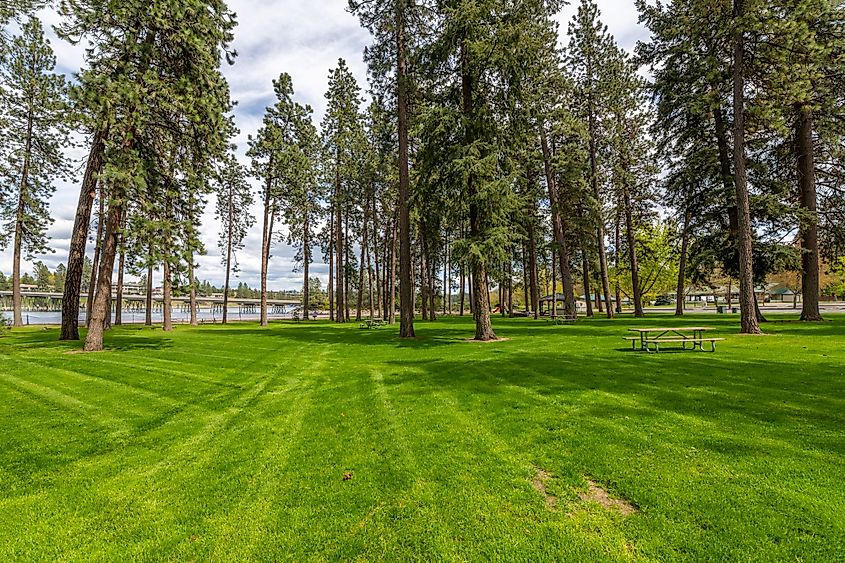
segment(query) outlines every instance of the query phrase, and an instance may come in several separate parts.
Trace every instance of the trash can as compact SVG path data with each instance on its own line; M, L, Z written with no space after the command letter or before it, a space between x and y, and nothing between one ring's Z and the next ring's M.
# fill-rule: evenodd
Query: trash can
M720 314L724 314L725 312L725 307L720 305L718 306L717 307L717 313Z
M732 309L732 313L735 314L737 314L739 312L738 308L734 307Z

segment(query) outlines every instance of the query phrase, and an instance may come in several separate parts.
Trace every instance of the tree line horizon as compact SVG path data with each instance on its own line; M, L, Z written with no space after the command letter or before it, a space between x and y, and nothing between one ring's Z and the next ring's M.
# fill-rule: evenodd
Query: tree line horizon
M275 100L249 138L246 167L235 158L233 105L221 65L234 63L235 16L222 0L135 1L61 0L56 33L65 41L90 45L74 85L55 72L55 56L33 11L47 2L14 0L0 10L0 24L19 20L19 36L0 35L0 128L10 142L0 149L0 244L13 246L14 325L20 325L20 257L46 251L53 181L70 175L62 152L72 131L86 133L88 151L64 277L61 340L79 340L78 314L89 239L93 241L85 350L99 351L111 322L113 280L120 291L127 271L151 280L154 269L162 270L165 330L172 330L171 301L175 292L190 296L192 323L196 323L196 257L205 251L198 235L202 213L213 196L227 290L251 228L261 229L260 325L267 326L267 282L275 243L292 245L301 268L304 311L310 310L314 249L327 259L330 319L341 324L368 312L398 326L401 338L414 338L414 316L433 321L457 287L461 313L471 311L477 340L497 340L491 317L491 289L497 288L502 312L520 300L537 317L542 283L563 294L562 314L576 316L577 289L586 297L586 314L619 315L624 294L636 316L644 316L644 297L660 287L675 287L678 315L683 315L686 285L721 278L738 285L742 333L757 334L764 320L753 289L771 276L794 272L800 279L803 321L820 321L821 277L845 273L845 212L843 154L845 147L845 7L833 0L636 0L639 18L651 35L629 53L617 46L593 0L581 0L564 33L553 20L564 4L558 0L349 0L348 9L374 37L365 54L370 104L343 59L329 73L326 114L316 126L311 107L298 101L291 76L283 72L273 81ZM262 186L254 193L248 177Z

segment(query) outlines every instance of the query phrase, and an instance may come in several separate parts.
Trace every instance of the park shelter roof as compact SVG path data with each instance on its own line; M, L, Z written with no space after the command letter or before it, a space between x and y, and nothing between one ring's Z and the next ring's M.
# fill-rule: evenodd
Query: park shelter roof
M769 293L773 295L795 295L795 292L786 285L782 284L778 286L769 290Z

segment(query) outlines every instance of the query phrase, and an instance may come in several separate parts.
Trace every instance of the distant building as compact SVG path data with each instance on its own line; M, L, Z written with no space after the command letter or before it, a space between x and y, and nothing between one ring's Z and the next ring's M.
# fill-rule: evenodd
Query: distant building
M688 289L685 293L685 299L687 303L717 304L729 302L737 303L739 299L739 285L731 285L730 287L724 286L707 287L697 286ZM793 303L796 299L796 294L784 284L769 283L756 286L754 291L759 303L777 302L782 303ZM666 296L674 298L674 294ZM796 300L800 301L800 293Z
M123 295L146 295L146 287L140 284L136 283L123 283ZM112 284L112 290L116 295L118 287L117 284Z
M600 294L591 294L590 298L591 302L596 303L594 302L600 301L604 304L604 297ZM582 295L577 298L582 302L585 302L588 296ZM615 303L615 296L610 294L609 298L611 303ZM630 303L630 300L622 299L622 303Z
M801 301L801 294L794 291L784 284L776 284L768 290L770 301L780 303L796 303Z

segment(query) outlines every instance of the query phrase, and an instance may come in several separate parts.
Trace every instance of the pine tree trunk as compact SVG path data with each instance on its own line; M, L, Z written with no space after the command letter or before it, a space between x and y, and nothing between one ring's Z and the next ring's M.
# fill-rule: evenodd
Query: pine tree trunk
M173 241L171 227L174 221L173 212L173 204L169 194L165 199L164 213L165 227L161 233L163 257L162 272L162 300L163 332L173 332L172 306L173 286L171 259L175 254L173 247ZM172 177L172 172L168 172L168 177ZM172 190L172 183L168 181L169 186Z
M395 219L393 222L391 238L390 251L391 252L390 261L389 302L389 324L393 325L396 321L396 274L396 254L398 222Z
M390 257L388 246L390 237L389 236L390 223L385 221L381 235L378 257L380 254L380 259L378 271L379 287L379 298L380 318L386 322L389 321L388 303L389 283L389 276L388 272L389 268Z
M596 301L595 303L599 313L602 313L604 309L603 308L603 303L602 296L600 292L601 288L599 287L597 290L595 297Z
M343 234L343 218L341 200L340 158L336 152L335 159L335 218L336 222L334 226L335 230L335 246L336 276L335 299L336 304L335 319L336 323L344 323L346 319L345 314L345 298L346 286L344 276L345 272Z
M162 311L163 317L163 332L171 332L173 329L172 314L172 288L171 267L169 262L170 248L167 247L168 255L163 262L163 277L162 281L163 297Z
M114 199L110 202L106 222L104 243L102 249L101 261L98 275L91 320L84 348L87 352L103 351L104 347L103 340L106 318L110 313L108 306L111 290L111 282L118 240L120 220L124 212L118 202L122 199L121 194L115 194Z
M366 258L367 276L367 283L369 298L370 320L376 319L377 296L375 293L374 281L377 287L377 280L374 280L374 276L372 260L372 254L377 254L377 241L371 241L373 244L368 245ZM377 230L375 224L373 224L373 231Z
M745 41L742 26L738 25L734 33L734 69L733 73L734 123L734 163L738 230L740 278L740 297L742 334L760 334L760 330L756 312L754 289L752 244L752 234L746 166L745 121ZM734 17L736 22L742 17L744 9L744 0L734 0Z
M468 275L467 273L468 282L469 314L474 316L475 308L475 304L473 294L473 279L472 269L468 267Z
M447 230L445 237L444 256L443 285L443 317L451 313L451 279L449 247L449 234ZM447 303L448 305L448 312L447 309Z
M115 318L114 322L115 326L122 326L122 320L123 299L124 289L125 252L122 247L119 254L118 264L116 296L115 307Z
M273 223L273 217L274 213L272 201L272 180L271 171L273 167L273 158L271 154L268 164L267 178L265 187L264 210L262 237L261 266L261 281L260 326L265 327L269 326L268 315L267 282L268 274L270 250L272 245Z
M475 340L482 341L498 340L491 324L486 264L480 257L470 257L470 263L472 274L474 317L476 326ZM471 122L475 113L473 95L474 87L470 61L470 54L465 40L461 42L462 105L466 121ZM470 173L467 179L467 199L469 203L469 219L470 239L479 241L483 235L482 226L482 212L477 201L474 175ZM475 140L471 125L466 125L465 140L466 146L471 146Z
M188 266L188 270L190 289L190 301L189 305L190 309L190 322L191 326L199 326L198 317L197 296L196 285L196 281L194 269L194 263L193 252L190 255L190 261Z
M96 284L100 260L102 245L105 216L105 198L101 191L99 206L99 210L98 225L95 240L95 247L92 264L92 274L88 289L88 297L86 305L86 326L90 326L90 321L97 283Z
M599 255L601 279L602 287L604 298L604 304L606 312L608 318L614 318L614 313L611 304L609 276L606 253L605 242L605 231L600 219L600 225L597 230L597 234Z
M13 266L12 282L13 290L13 327L23 327L22 312L21 270L22 246L22 221L21 221L23 202L22 196L19 201L18 212L18 220L16 221L14 247Z
M345 254L344 259L344 265L345 269L344 276L344 295L345 311L344 322L351 320L351 283L352 279L350 252L349 238L348 234L349 230L349 210L346 208L344 215L344 222L343 245Z
M686 274L689 244L689 235L690 211L687 210L684 217L684 221L682 233L682 241L679 265L679 270L676 297L676 309L675 316L684 316L685 298Z
M428 270L426 260L426 254L427 250L426 245L426 238L424 235L424 229L421 228L420 238L421 250L419 258L420 286L421 310L421 316L424 321L428 320L428 306L429 302L428 297L429 286L427 278Z
M465 307L466 287L466 283L465 268L463 262L460 265L460 270L459 274L460 282L459 298L460 304L460 309L459 314L462 318L465 314Z
M390 237L389 235L392 222L388 222L385 217L383 228L381 235L380 254L381 259L380 264L380 299L381 317L385 322L389 321L388 303L389 283L389 276L390 256L389 245Z
M567 223L560 215L560 234L558 238L558 260L560 263L560 280L563 287L563 310L567 317L574 318L578 313L578 307L575 303L575 285L572 279L572 254L569 249L569 241L567 238Z
M398 148L399 170L399 220L400 254L399 282L400 296L400 338L414 338L414 300L413 281L411 270L410 178L409 173L409 118L408 114L409 96L409 77L406 58L406 44L404 15L402 7L397 3L396 16L397 98Z
M552 294L551 280L551 269L545 255L541 257L543 264L542 269L545 270L545 283L542 289L541 293L545 293L547 296ZM543 303L541 300L540 305L541 313L542 315ZM538 272L540 271L540 267L538 264Z
M622 313L621 288L619 279L620 277L621 253L621 238L620 213L617 211L615 225L615 269L616 271L614 287L615 295L615 310L617 315Z
M107 315L105 321L105 330L112 330L113 326L112 325L112 307L113 301L112 297L111 286L107 295Z
M23 327L22 316L21 266L23 237L23 226L25 219L25 210L28 197L30 167L32 154L33 132L33 114L31 107L27 115L27 127L22 170L16 214L13 259L13 327Z
M153 275L154 271L152 263L152 249L150 245L148 260L149 260L147 275L147 291L146 296L145 319L145 326L152 326L153 286Z
M758 323L764 323L768 321L763 314L760 308L758 300L756 293L755 292L754 299L754 304L755 316Z
M309 275L310 264L307 258L304 264L303 285L303 320L308 320L309 316L310 304L310 298Z
M335 321L334 281L335 277L334 272L335 268L334 247L334 231L335 207L332 203L330 214L329 230L332 234L328 243L329 251L329 275L328 280L327 293L329 304L329 318L331 322Z
M730 310L732 307L732 278L729 277L728 280L726 302L727 300L727 308Z
M716 107L714 113L714 118L720 167L720 173L725 191L725 196L728 202L726 210L728 237L734 257L738 264L740 260L738 242L740 235L738 209L736 202L736 191L735 180L731 170L731 163L732 157L727 128L721 107ZM730 309L732 297L729 292L727 301Z
M514 318L513 303L513 268L514 256L512 255L508 265L508 286L507 290L508 298L508 315L510 318Z
M550 253L550 260L551 282L552 287L550 294L552 297L551 308L551 317L556 319L557 315L557 284L555 262L555 253L553 249Z
M485 281L487 278L486 266L480 260L473 260L472 273L473 294L474 308L474 316L476 327L475 336L475 340L482 341L489 341L498 339L492 328L491 318L489 304L489 295Z
M629 190L626 186L623 191L628 252L632 279L632 288L635 311L635 317L639 318L644 317L644 313L638 267L638 262L635 244L635 235L633 221L633 206Z
M429 312L429 321L435 322L437 318L436 297L437 297L436 284L436 259L432 257L428 260L429 268L428 280L429 282L429 297L430 301Z
M527 227L528 235L529 269L529 282L531 310L535 319L539 319L540 314L539 305L540 300L539 291L539 280L537 258L537 245L534 221L534 213L528 219Z
M498 302L499 314L504 317L504 308L504 278L502 275L497 282ZM500 268L504 265L500 264Z
M412 250L411 263L411 277L413 281L414 285L412 294L416 315L417 284L418 282L418 273L417 275L418 265L416 259L416 254ZM419 292L421 298L424 291L424 287L420 283ZM417 244L420 244L420 241L417 241Z
M372 206L371 210L373 219L372 225L373 229L371 240L372 254L372 259L374 263L374 277L376 308L377 317L386 320L383 304L383 292L381 270L381 263L379 259L379 254L382 250L379 239L379 231L378 216L375 197L375 190L373 190L371 202Z
M233 222L232 199L230 196L228 213L229 217L227 233L227 251L225 267L225 279L224 284L222 322L224 325L228 323L228 306L230 286L230 280L232 253L233 233ZM261 292L266 295L264 291Z
M610 304L610 288L605 245L605 229L601 211L601 196L598 181L598 152L596 136L597 125L592 96L589 96L589 157L591 172L590 176L593 192L600 209L596 231L596 237L598 252L602 290L604 294L606 310L608 318L613 318L614 314Z
M356 321L360 322L362 319L363 299L364 291L364 283L365 261L367 253L368 223L368 213L365 211L364 218L363 231L361 241L358 282L358 287L356 307Z
M272 206L270 217L270 225L267 250L266 249L267 262L267 266L265 271L264 288L262 292L265 311L268 311L269 288L267 284L267 278L269 275L269 262L271 255L273 239L273 235L275 227L275 221L278 211L275 205ZM269 326L269 318L266 314L267 318L267 326Z
M311 258L311 243L309 238L310 228L310 215L307 206L307 200L303 215L303 240L302 245L303 267L303 279L302 320L309 320L310 300L309 274Z
M581 252L582 254L582 262L583 282L585 295L586 309L586 313L588 317L594 317L590 282L589 256L587 253L586 248L582 246Z
M108 133L108 128L96 130L93 139L79 197L71 238L62 304L62 322L60 340L79 340L78 323L80 304L80 297L87 241L93 204L97 188L97 178L103 166L105 143Z
M800 235L802 250L802 293L803 297L801 321L815 322L823 320L819 308L820 284L819 243L815 159L815 152L813 136L813 116L812 109L808 107L798 107L796 142L798 171L800 194L800 208L811 216L810 223L801 222Z
M21 269L23 230L25 201L26 179L21 184L21 188L16 215L14 245L12 283L13 289L13 327L23 327L22 311Z
M540 129L541 135L541 146L543 154L545 171L550 202L552 210L552 219L553 233L558 249L558 258L560 267L564 298L564 311L566 316L573 317L577 314L577 307L574 292L574 284L571 269L571 256L567 234L567 224L561 213L560 192L558 188L557 175L551 160L551 152L546 134L545 127L541 125Z
M530 291L529 270L529 266L524 238L521 247L521 254L523 270L523 288L524 310L529 312L531 301L529 291Z

